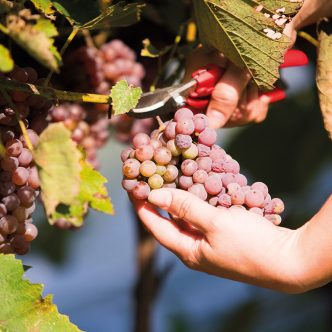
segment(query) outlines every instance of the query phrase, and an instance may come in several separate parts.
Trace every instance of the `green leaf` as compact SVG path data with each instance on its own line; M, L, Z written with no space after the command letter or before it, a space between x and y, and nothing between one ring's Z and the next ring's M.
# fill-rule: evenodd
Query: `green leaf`
M121 80L114 85L111 90L112 105L113 113L114 115L118 115L126 113L137 106L137 105L142 93L141 87L133 87L129 86L127 82L123 80Z
M9 72L13 69L14 65L14 62L8 49L4 46L0 44L0 71L3 72Z
M31 0L32 4L33 3L37 10L38 10L43 13L47 16L50 17L50 15L54 14L55 10L54 10L52 2L49 0Z
M164 55L172 49L172 45L168 46L167 46L161 50L159 50L153 45L152 45L151 41L147 38L142 41L143 45L143 49L141 51L141 56L153 58L156 58Z
M88 202L91 208L104 213L110 214L114 214L113 204L111 203L105 184L108 180L97 171L92 168L88 163L84 162L83 167L81 173L81 183L80 194L79 196L81 201Z
M32 284L27 280L23 279L24 270L21 261L16 259L14 255L6 255L0 254L0 264L1 268L0 279L0 291L2 304L0 307L0 331L9 332L13 331L28 332L36 331L45 332L76 332L80 331L77 326L71 323L68 317L59 313L57 307L52 302L52 296L48 295L44 298L42 297L43 287L41 284Z
M50 35L54 36L56 29L51 22L47 23L45 19L39 19L35 25L26 22L18 16L11 16L7 24L9 35L15 42L29 53L33 57L43 65L48 68L56 72L59 72L59 65L61 65L61 57L54 45L54 39Z
M53 223L59 219L64 219L68 222L77 227L80 227L83 223L85 214L87 213L88 207L107 214L114 214L114 210L106 188L104 185L108 180L95 170L86 162L82 162L82 169L80 174L81 182L79 194L71 205L62 205L58 207L56 211L52 214L51 219Z
M253 2L240 0L193 0L196 19L202 42L217 49L240 68L247 69L251 74L258 87L262 90L270 90L274 88L274 84L279 77L279 73L278 69L283 60L283 57L290 44L289 38L281 33L279 39L273 39L267 36L263 29L268 28L277 32L282 32L283 27L276 24L272 18L266 17L262 11L255 11L256 6Z
M40 141L34 152L34 159L39 168L39 173L41 184L42 199L44 204L47 216L51 216L55 212L57 207L62 204L69 206L75 202L80 191L80 172L82 167L80 163L81 155L75 144L71 139L71 133L62 123L50 124L43 132L40 137Z
M57 1L53 1L54 6L60 13L66 17L71 24L82 29L86 29L90 30L104 28L106 23L111 27L124 27L135 23L139 21L142 9L144 5L137 3L126 4L124 1L118 3L110 6L100 14L98 2L94 0L80 0L82 1L74 0L59 0ZM89 11L85 9L89 7Z
M320 103L320 107L322 112L325 127L328 132L331 139L332 139L332 41L331 20L324 19L319 26L319 42L317 63L316 80L318 91Z

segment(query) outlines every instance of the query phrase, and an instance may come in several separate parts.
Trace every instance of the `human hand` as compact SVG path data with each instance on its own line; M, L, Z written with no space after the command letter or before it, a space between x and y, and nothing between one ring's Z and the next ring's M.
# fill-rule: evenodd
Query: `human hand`
M300 292L305 290L304 275L299 264L297 245L298 232L273 225L264 218L251 212L240 209L220 209L212 206L186 191L175 189L160 189L152 191L149 197L149 202L133 200L139 216L146 228L160 243L179 257L190 268L218 276L288 292ZM170 220L161 216L152 204L167 211L176 219Z

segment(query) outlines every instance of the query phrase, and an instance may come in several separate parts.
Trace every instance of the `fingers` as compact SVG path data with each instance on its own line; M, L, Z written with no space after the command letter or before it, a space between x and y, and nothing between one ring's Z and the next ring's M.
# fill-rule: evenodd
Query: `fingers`
M152 205L144 201L132 199L134 205L141 220L146 228L159 243L174 253L180 258L191 257L191 251L194 246L197 237L190 236L190 234L182 231L176 224L168 219L163 217L156 211Z
M214 223L216 216L217 209L208 204L189 192L177 189L166 189L153 190L150 194L148 199L153 204L165 210L171 214L177 216L178 218L183 219L206 235L214 231Z
M246 87L250 79L249 73L239 68L232 64L230 64L225 73L221 79L216 85L211 97L211 101L208 108L207 113L208 118L209 116L210 124L215 128L219 128L225 125L234 111L237 107L242 94Z

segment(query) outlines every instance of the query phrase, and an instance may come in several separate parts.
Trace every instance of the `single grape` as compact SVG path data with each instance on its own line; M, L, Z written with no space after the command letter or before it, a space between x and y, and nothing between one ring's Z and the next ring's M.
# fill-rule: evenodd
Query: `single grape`
M237 183L242 187L247 185L247 179L244 175L239 173L240 174L236 174L235 177L235 182Z
M25 148L22 148L22 150L19 156L18 157L18 161L20 166L24 166L25 167L29 166L33 159L32 154L30 150Z
M198 149L196 145L192 143L190 147L182 150L182 154L183 158L188 159L195 159L197 157L198 153Z
M183 175L179 177L179 184L180 188L184 189L185 190L189 190L187 189L193 185L193 180L191 176L187 176Z
M189 159L187 159L183 161L181 165L181 169L182 173L186 176L191 176L196 172L198 168L198 164L193 160Z
M151 160L153 158L154 154L154 150L152 146L150 145L141 145L136 149L135 154L136 159L137 159L142 162L147 160Z
M205 170L206 172L210 172L212 168L212 159L209 157L200 157L196 159L197 165L198 165L198 169Z
M26 206L30 206L34 201L36 197L36 193L34 189L32 187L28 186L23 186L17 190L17 195L20 200L22 205Z
M166 148L164 147L160 147L154 151L154 153L153 157L157 164L164 165L168 164L171 160L172 159L172 155L170 151Z
M16 194L13 194L3 197L1 201L5 206L7 210L8 211L12 211L17 208L20 204L20 201L17 195Z
M220 192L222 188L222 183L220 177L215 175L211 175L213 176L208 176L204 184L204 186L208 194L213 195L218 195Z
M22 185L26 184L27 181L29 176L29 170L23 167L19 167L15 169L12 174L12 180L15 185Z
M227 193L230 195L235 192L240 190L241 188L241 186L237 183L233 182L235 183L230 183L226 186L227 188Z
M179 120L178 120L176 124L176 132L177 134L190 135L194 132L195 126L193 119L183 118Z
M132 191L137 184L138 183L137 179L126 179L125 177L122 181L122 186L125 190L129 192Z
M131 147L128 147L124 149L121 153L121 158L122 162L124 162L128 159L130 158L130 154L134 151Z
M207 127L199 134L198 139L199 143L203 144L207 146L211 146L215 143L217 139L217 135L215 130L209 127Z
M173 121L169 121L165 128L164 135L165 133L166 138L170 140L175 139L176 135L176 129L177 123Z
M231 183L236 183L236 179L234 174L232 173L227 173L222 177L222 181L225 187L226 187Z
M167 182L171 182L175 181L175 180L178 176L179 172L177 167L173 165L168 165L166 169L166 171L164 175L163 174L163 179Z
M194 116L194 119L195 133L200 133L208 126L209 122L209 121L206 115L204 114L199 113Z
M38 167L34 166L30 168L29 173L28 180L28 185L32 187L34 189L38 189L40 186L40 182L37 168Z
M213 162L218 160L223 161L225 158L226 154L225 150L221 149L222 148L218 149L214 148L215 149L211 149L210 155L209 155Z
M34 130L30 129L26 129L27 135L33 147L36 147L38 145L39 141L39 137L37 133ZM20 141L22 142L24 147L29 147L26 144L25 139L23 133L20 137Z
M152 161L150 160L146 160L140 165L139 170L141 174L145 177L149 177L156 173L157 168L156 164Z
M32 224L28 224L25 226L25 230L24 237L25 241L31 242L32 241L38 236L38 230L36 226Z
M284 210L284 204L282 200L278 198L274 198L268 201L269 202L264 203L264 210L266 214L281 214Z
M122 169L123 173L126 177L131 179L135 178L139 175L140 171L140 163L138 160L134 159L129 159L124 162Z
M232 159L231 160L225 161L223 164L223 171L227 173L239 174L240 170L240 168L239 164L236 160Z
M224 166L225 162L223 159L217 159L212 162L212 166L211 167L212 171L219 173L224 172L225 170Z
M227 194L220 194L218 200L218 204L223 207L229 208L232 205L231 196Z
M160 175L162 176L166 173L166 169L167 170L165 166L161 165L156 165L156 169L155 173Z
M264 206L264 196L262 192L261 191L253 190L249 190L249 191L245 193L245 204L249 207L247 208L258 207L260 208Z
M147 199L150 193L150 187L147 183L143 181L139 181L132 191L133 197L137 199L142 200Z
M174 156L180 156L182 152L181 149L176 146L175 141L176 140L172 139L167 142L167 147L170 151L173 157Z
M206 190L203 184L198 183L194 183L189 189L188 187L188 192L189 192L193 194L201 199L205 201L207 199L208 195Z
M243 205L245 201L245 194L241 189L233 191L231 194L230 193L232 204L235 205Z
M192 111L189 109L184 107L179 109L178 109L174 115L174 120L177 121L181 120L182 119L192 119L194 115Z
M209 204L216 207L218 204L219 196L213 196L209 199L208 203L209 201Z
M190 148L190 147L192 143L192 139L190 135L188 135L178 134L175 139L175 143L178 148L181 149L185 149Z
M154 174L148 179L148 183L152 190L153 189L158 189L162 187L164 183L164 182L163 178L159 175L158 174Z
M207 157L209 156L211 151L210 147L207 146L203 144L197 144L198 152L198 157Z
M15 232L18 226L18 222L16 218L14 216L10 215L6 215L0 219L0 232L4 234L11 234Z
M133 144L136 149L142 145L148 145L150 142L150 138L147 134L143 133L137 133L133 138Z
M8 171L11 172L15 170L18 167L19 163L18 159L15 157L5 156L1 161L1 167L4 171Z
M193 175L193 180L195 183L199 183L204 184L204 183L208 177L208 173L205 171L200 169L196 171L195 172Z
M251 185L251 189L254 190L261 191L263 193L264 197L265 198L268 193L268 188L266 184L262 182L256 182Z

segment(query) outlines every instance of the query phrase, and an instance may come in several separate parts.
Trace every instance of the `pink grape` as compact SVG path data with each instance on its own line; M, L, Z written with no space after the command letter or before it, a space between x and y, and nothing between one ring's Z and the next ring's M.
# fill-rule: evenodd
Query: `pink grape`
M24 166L25 167L29 166L33 159L32 154L30 150L25 148L22 148L22 150L19 156L18 157L18 161L20 166Z
M199 169L203 170L207 172L210 172L212 168L212 159L208 157L200 157L196 159L197 164Z
M14 216L10 215L6 215L0 219L0 229L1 233L6 234L11 234L15 232L18 226L18 222L16 218Z
M178 120L176 124L176 132L177 134L190 135L194 132L195 127L194 123L192 119L188 119L184 118L179 120Z
M32 241L38 236L38 230L36 226L32 224L28 224L25 226L25 230L24 237L25 241L31 242Z
M229 208L232 204L231 200L231 196L227 194L220 194L218 200L218 204L223 207Z
M27 185L26 186L20 187L17 191L17 195L20 200L22 205L26 206L30 206L34 201L36 196L35 197L36 193L35 190L31 187Z
M234 174L232 173L226 173L222 178L223 183L226 187L231 183L236 183L236 179Z
M225 159L226 153L223 149L211 149L210 155L209 155L212 160L212 161L216 161L218 160L223 161Z
M132 191L133 197L137 199L142 200L147 199L150 193L150 187L147 183L143 181L139 181Z
M147 160L151 160L153 158L154 154L154 150L152 146L150 145L141 145L136 149L135 154L136 159L137 159L142 162Z
M127 159L123 165L122 169L123 173L126 177L131 179L136 178L139 174L140 163L138 160L134 159Z
M216 207L218 204L219 197L217 196L212 196L209 200L209 204Z
M198 152L198 157L207 157L209 156L211 151L210 147L207 146L202 144L197 144Z
M38 167L34 166L30 168L29 172L28 181L28 185L35 189L38 189L40 186L40 182L37 168Z
M179 177L179 184L180 188L185 189L183 190L188 190L193 184L193 180L191 176L185 176L183 175Z
M223 171L227 173L229 173L238 174L240 171L240 167L238 162L233 159L232 160L226 161L224 162L223 167Z
M122 186L126 191L131 192L137 184L138 183L137 179L128 179L124 178L122 181Z
M278 198L274 198L264 204L264 210L266 214L281 214L284 210L284 204L282 200Z
M262 192L261 191L253 190L249 190L245 195L245 204L250 208L255 207L259 207L259 208L264 206L264 196Z
M240 174L236 174L235 177L235 182L237 183L242 187L247 185L247 179L244 175L239 173Z
M8 171L12 172L13 171L18 167L19 163L18 159L15 157L11 157L5 156L1 161L1 167L4 171Z
M226 186L227 188L228 195L229 193L230 195L235 192L241 189L241 186L237 183L231 183Z
M12 176L12 180L15 185L23 185L27 182L29 177L29 173L28 169L27 169L23 167L17 167L13 172Z
M176 129L177 123L173 121L170 121L166 126L164 133L167 139L172 140L170 139L175 139L176 135Z
M199 143L203 144L207 146L211 146L215 143L217 139L217 135L215 130L209 127L207 127L199 134L198 139Z
M186 108L182 108L178 109L174 116L174 120L177 121L181 120L182 119L192 119L194 115L192 111L190 109Z
M206 190L203 184L197 183L194 184L188 188L188 192L192 193L193 194L201 199L205 201L207 199L208 195Z
M167 182L171 182L175 181L175 180L178 176L179 172L177 167L173 165L168 165L166 169L166 171L163 176L164 180Z
M183 161L181 165L181 169L182 173L186 176L191 176L196 172L198 168L198 164L194 161L190 159L187 159Z
M6 151L9 156L16 157L21 154L23 146L21 141L17 139L13 139L7 142L5 147L6 149Z
M172 154L171 153L168 149L164 147L160 147L160 148L155 149L153 157L156 162L157 163L161 165L165 165L169 163L170 162L172 158Z
M195 133L200 133L208 126L209 122L209 121L206 115L204 114L199 113L194 116L194 119Z
M233 205L243 205L245 201L245 193L240 189L235 191L234 191L230 194L231 198L231 201Z
M186 149L190 147L192 143L192 139L191 136L188 135L178 134L175 139L175 143L178 148L182 149Z
M124 149L121 153L121 158L122 162L124 162L128 159L130 158L130 154L134 151L131 147L128 147Z
M257 190L262 192L264 196L264 199L268 193L268 187L262 182L256 182L252 184L251 187L252 190Z
M193 181L196 183L200 183L204 184L204 183L208 177L208 175L206 171L200 169L196 171L195 172L193 175Z
M142 145L146 145L150 143L150 138L147 134L143 133L139 133L135 135L133 139L133 144L136 149Z
M207 178L204 184L206 190L208 194L212 195L216 195L219 194L222 188L222 183L220 177L216 175L212 175Z
M146 160L140 165L139 170L142 175L146 177L149 177L156 173L157 169L157 168L156 164L152 161L150 160Z

